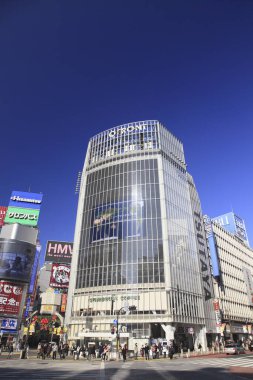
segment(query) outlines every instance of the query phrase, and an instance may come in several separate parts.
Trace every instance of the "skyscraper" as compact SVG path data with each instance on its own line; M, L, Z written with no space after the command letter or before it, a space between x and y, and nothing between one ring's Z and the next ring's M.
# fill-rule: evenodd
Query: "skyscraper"
M74 340L84 337L109 338L117 316L119 330L129 335L129 338L142 339L163 337L190 346L199 339L205 345L205 326L203 280L200 265L192 204L182 143L165 128L159 121L149 120L126 124L107 130L91 138L88 147L82 175L76 223L70 284L66 320L69 326L69 339ZM136 310L129 313L129 306L134 306Z

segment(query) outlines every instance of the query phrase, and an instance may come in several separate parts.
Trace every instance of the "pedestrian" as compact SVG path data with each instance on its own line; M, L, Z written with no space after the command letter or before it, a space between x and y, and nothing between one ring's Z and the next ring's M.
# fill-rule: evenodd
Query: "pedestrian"
M29 346L28 341L25 345L25 356L28 360L29 358Z
M127 349L127 345L125 344L122 349L122 354L124 363L126 361Z
M8 345L8 354L7 358L10 359L13 353L13 345L14 344L10 343Z
M143 344L140 350L140 353L143 359L144 357L144 346Z
M42 346L40 342L39 341L37 348L37 358L40 358L41 354Z
M52 348L53 356L52 354L52 359L55 360L56 360L57 353L58 349L58 345L56 344L54 344Z
M139 359L138 358L138 345L139 344L135 343L134 350L135 360Z
M175 351L173 345L170 345L169 348L169 357L172 361L173 357Z
M149 351L150 349L148 345L147 346L147 342L144 347L145 359L148 360L149 360Z

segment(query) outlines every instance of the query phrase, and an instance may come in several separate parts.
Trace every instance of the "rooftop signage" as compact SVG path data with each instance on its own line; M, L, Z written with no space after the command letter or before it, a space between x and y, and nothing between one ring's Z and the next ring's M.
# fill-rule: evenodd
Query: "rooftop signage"
M125 135L125 134L137 131L142 132L147 129L147 125L130 125L126 126L123 126L113 129L109 131L108 136L112 138L116 136L118 136Z
M9 207L20 207L25 208L40 209L42 201L43 194L37 193L23 192L17 191L13 191L10 198Z

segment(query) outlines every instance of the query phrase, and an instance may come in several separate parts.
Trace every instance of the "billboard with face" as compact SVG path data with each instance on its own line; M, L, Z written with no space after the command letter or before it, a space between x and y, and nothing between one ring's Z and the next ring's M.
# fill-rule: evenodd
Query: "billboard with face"
M0 314L9 315L13 315L18 316L20 310L20 306L22 298L23 287L19 285L17 285L7 281L1 280L0 283Z
M99 241L107 239L122 239L126 237L136 237L143 236L143 209L144 201L120 201L116 203L101 205L93 210L92 223L91 238L91 242Z
M60 264L56 263L52 265L51 275L50 282L50 287L59 288L68 288L69 284L70 272L70 266L64 264Z
M34 245L16 240L11 240L0 238L0 278L24 282L30 282L31 271L33 266L35 254L36 247Z
M71 263L73 247L73 243L69 242L55 241L48 241L47 244L46 250L45 261L50 261L56 263L64 263L69 264Z

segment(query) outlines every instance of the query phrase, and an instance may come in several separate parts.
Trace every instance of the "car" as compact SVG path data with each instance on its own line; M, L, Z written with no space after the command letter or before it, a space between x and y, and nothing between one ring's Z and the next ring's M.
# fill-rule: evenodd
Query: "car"
M224 351L227 355L232 354L237 355L241 354L245 354L245 349L241 346L240 345L233 343L235 344L227 344L225 347Z

